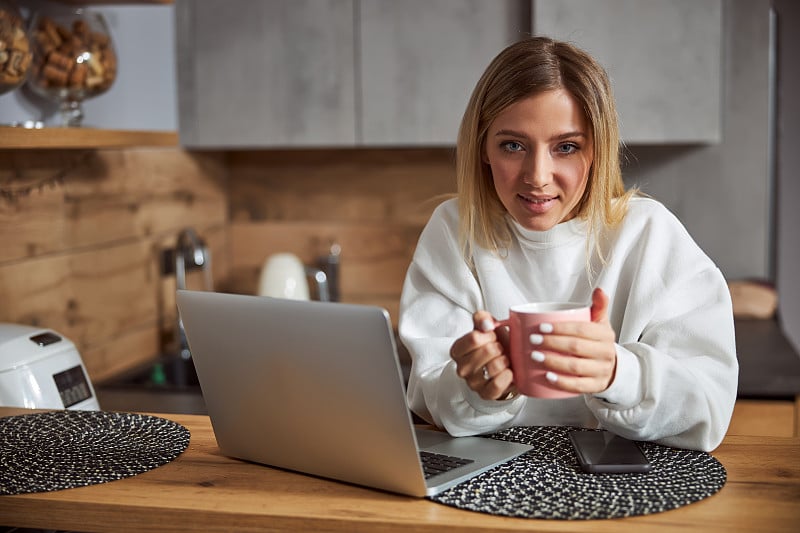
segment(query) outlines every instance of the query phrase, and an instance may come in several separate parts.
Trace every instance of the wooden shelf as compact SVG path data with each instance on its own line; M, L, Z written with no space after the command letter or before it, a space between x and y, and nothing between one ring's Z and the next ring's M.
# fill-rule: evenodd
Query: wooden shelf
M179 137L176 131L118 130L87 128L65 128L57 127L34 129L0 126L0 150L13 149L83 149L157 147L175 147L179 145ZM173 4L175 0L55 0L63 4L79 6L90 5L96 6L122 4L161 5Z
M174 3L174 0L56 0L63 4L80 6L89 5L102 5L125 4L170 4Z
M52 128L32 129L9 127L0 127L0 149L68 149L117 148L155 146L178 146L178 133L173 131L113 130L89 128L64 128L56 127Z

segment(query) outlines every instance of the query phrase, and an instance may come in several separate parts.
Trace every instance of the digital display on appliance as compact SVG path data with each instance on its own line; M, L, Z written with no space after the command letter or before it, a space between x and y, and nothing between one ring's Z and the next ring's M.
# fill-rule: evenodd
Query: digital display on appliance
M61 398L63 404L65 408L69 407L92 397L91 391L88 382L81 366L78 365L69 369L53 375L54 380Z

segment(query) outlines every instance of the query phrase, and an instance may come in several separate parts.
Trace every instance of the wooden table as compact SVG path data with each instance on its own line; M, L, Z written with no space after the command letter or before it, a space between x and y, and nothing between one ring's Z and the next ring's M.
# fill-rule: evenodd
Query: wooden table
M668 531L797 531L800 524L800 438L729 436L713 454L728 470L728 482L719 493L702 501L672 511L646 516L612 520L570 521L535 520L497 517L453 508L423 499L404 497L230 459L220 455L208 417L193 415L156 415L176 421L191 430L189 448L173 462L137 476L108 483L53 492L0 497L0 525L76 531L321 531L372 532L395 531ZM0 417L30 412L22 409L0 408Z

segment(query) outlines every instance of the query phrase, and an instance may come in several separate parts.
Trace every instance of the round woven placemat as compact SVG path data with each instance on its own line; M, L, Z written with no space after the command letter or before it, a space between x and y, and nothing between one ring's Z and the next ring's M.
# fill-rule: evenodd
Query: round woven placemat
M646 442L638 443L652 465L651 471L645 474L589 474L582 471L568 438L568 432L581 428L548 426L544 427L515 427L489 436L498 439L534 445L533 450L431 498L436 502L459 508L495 515L529 518L574 520L579 519L606 519L651 514L678 508L706 498L720 490L726 481L726 471L719 461L707 453L673 448Z
M184 451L190 440L189 431L181 425L169 420L140 414L94 411L69 411L65 410L0 418L0 495L51 491L102 483L136 475L170 462Z

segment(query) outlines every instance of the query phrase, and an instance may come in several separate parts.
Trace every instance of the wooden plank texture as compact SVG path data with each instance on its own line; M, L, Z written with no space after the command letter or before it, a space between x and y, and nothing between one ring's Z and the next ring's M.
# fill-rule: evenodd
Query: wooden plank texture
M796 411L795 402L791 401L739 399L736 403L732 419L727 434L732 435L756 435L786 437L797 436L795 428Z
M192 155L173 148L96 151L0 151L0 293L0 321L40 326L55 329L75 342L93 379L98 380L156 355L164 337L170 334L175 320L174 299L174 278L161 277L161 250L172 246L181 227L192 226L207 240L212 251L214 275L219 281L227 277L227 198L225 192L226 176L222 157L214 154Z
M404 150L338 150L239 152L229 155L231 221L230 228L230 288L235 292L254 293L256 289L260 270L269 254L284 252L296 253L306 264L315 264L335 243L341 245L340 268L341 301L377 304L387 308L395 321L404 277L420 233L436 205L455 192L455 176L452 151L448 149L408 149Z
M376 221L392 221L424 225L436 204L455 191L454 155L450 149L408 149L404 150L336 150L249 152L236 152L229 157L231 218L235 220L285 220L348 221L360 223Z
M116 150L0 150L0 320L54 328L76 342L93 379L100 380L155 356L170 340L175 329L174 276L161 276L161 251L172 246L181 227L192 226L210 243L215 289L254 294L261 266L270 253L293 251L310 265L335 242L341 245L341 300L385 306L396 321L402 282L420 231L436 205L455 190L453 151L445 149L373 150L317 150L189 153L172 147ZM198 271L188 274L189 288L204 288Z
M668 512L611 520L534 520L498 516L459 509L425 499L406 497L233 459L219 452L208 416L161 415L186 427L192 433L188 449L173 461L149 472L117 481L74 489L0 497L0 514L7 525L51 530L112 531L327 531L331 532L448 531L456 532L541 531L602 532L681 531L714 532L753 531L795 531L800 515L800 440L796 438L727 436L713 454L727 470L727 483L715 496ZM26 411L0 408L0 417Z
M83 247L97 246L125 239L167 236L178 228L201 221L207 226L226 221L227 204L224 192L224 168L217 158L208 155L193 157L177 150L162 149L119 151L62 151L0 152L0 189L4 193L0 205L0 242L4 243L0 256L0 264L13 260Z
M49 128L35 129L4 127L0 126L0 131L2 138L0 149L35 149L44 148L53 149L74 148L78 149L95 148L129 148L145 146L163 146L178 147L178 132L170 131L120 130L95 129L83 127L79 128Z
M321 226L318 222L295 222L232 223L230 244L236 272L243 273L248 269L256 279L264 260L272 253L289 252L297 255L307 264L315 264L318 258L326 253L331 243L336 243L342 246L340 274L342 292L349 295L378 294L395 294L401 284L418 238L420 227L415 225L385 224L362 225L353 223L328 223Z

